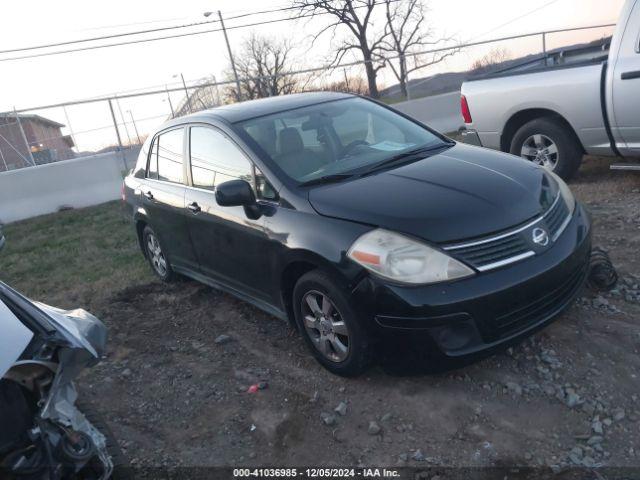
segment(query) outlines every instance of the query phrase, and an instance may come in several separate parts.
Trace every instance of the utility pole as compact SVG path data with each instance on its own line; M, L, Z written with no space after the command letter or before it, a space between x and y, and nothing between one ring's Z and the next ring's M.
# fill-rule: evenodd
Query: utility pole
M175 113L173 107L167 85L165 83L165 88L167 96L167 98L171 111L171 117L173 118L175 117Z
M136 135L138 141L138 145L142 143L140 138L138 130L131 110L128 110L131 120L133 124Z
M17 122L25 145L31 162L33 166L36 166L36 164L28 142L23 128L17 111L14 106L14 111L15 117Z
M119 131L118 126L111 99L109 97L108 102L112 119L117 137L119 149L124 167L125 172L128 171L128 167L126 161Z
M224 23L222 15L220 10L218 10L218 14L226 43L230 60L235 79L237 90L237 97L238 101L242 101L242 96L239 78L236 69L232 51L229 42L226 29Z

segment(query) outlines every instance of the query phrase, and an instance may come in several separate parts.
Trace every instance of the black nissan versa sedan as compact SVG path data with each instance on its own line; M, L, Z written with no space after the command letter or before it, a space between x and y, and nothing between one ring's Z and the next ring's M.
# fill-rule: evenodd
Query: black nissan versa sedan
M478 352L518 338L551 321L575 298L586 277L591 247L590 219L564 182L550 171L515 156L454 142L395 110L362 97L333 93L310 93L271 98L224 106L169 121L145 142L136 166L124 182L123 197L145 255L158 277L168 282L178 273L231 293L279 317L293 320L318 361L332 372L343 375L360 374L375 357L375 344L393 335L424 338L424 350L455 357Z

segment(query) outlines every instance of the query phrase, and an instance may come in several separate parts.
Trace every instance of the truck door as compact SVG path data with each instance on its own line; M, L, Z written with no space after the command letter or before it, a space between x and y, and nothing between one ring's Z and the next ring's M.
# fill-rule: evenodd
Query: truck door
M609 97L611 101L610 120L615 140L618 148L623 155L630 156L640 156L640 0L629 0L623 9L612 46L612 58L615 63L609 66L610 70L608 86L611 90ZM613 56L616 48L618 49L617 58Z

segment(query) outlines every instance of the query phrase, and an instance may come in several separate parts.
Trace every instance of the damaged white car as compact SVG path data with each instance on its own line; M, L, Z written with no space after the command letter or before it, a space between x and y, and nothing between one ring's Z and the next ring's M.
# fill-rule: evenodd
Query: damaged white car
M77 393L72 380L85 368L97 364L105 350L107 331L102 322L84 310L65 311L29 300L0 281L0 478L59 479L89 479L130 478L131 473L111 432L98 415L77 401Z

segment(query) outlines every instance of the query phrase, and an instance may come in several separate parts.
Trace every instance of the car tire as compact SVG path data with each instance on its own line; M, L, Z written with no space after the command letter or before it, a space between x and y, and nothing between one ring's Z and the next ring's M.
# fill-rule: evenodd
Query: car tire
M565 180L569 180L576 172L580 166L583 154L581 146L571 131L559 121L548 117L543 117L529 121L517 130L510 145L510 153L546 166Z
M361 318L345 290L339 287L339 283L326 273L319 270L314 270L302 276L296 283L293 293L293 306L296 323L306 344L319 363L332 373L343 376L356 376L362 373L370 366L373 355L373 345L367 331L363 328ZM317 309L311 308L314 298ZM331 303L329 307L323 302L327 300ZM309 317L314 317L313 323ZM342 349L346 346L347 350Z
M109 480L134 480L133 470L121 449L112 431L100 413L91 405L84 401L78 400L77 407L85 416L90 423L101 433L105 436L107 451L113 463L114 470Z
M176 278L170 264L169 259L164 250L158 236L151 227L145 226L143 233L143 244L145 251L145 255L154 273L164 282L171 282Z

